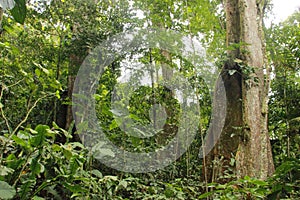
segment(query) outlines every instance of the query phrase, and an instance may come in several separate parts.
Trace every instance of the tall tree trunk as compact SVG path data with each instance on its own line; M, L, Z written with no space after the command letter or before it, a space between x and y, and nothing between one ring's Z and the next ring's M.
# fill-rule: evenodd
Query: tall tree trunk
M262 18L263 14L262 5L263 2L257 3L257 0L227 0L225 5L226 15L227 44L228 48L228 59L224 65L221 76L224 83L227 101L227 109L224 127L220 138L215 146L205 159L204 172L208 181L217 181L222 182L221 178L230 167L230 163L234 157L237 163L233 166L233 171L239 177L249 176L264 179L272 174L274 169L271 151L271 147L268 135L267 122L267 98L269 88L268 73L266 69L265 48L262 27ZM217 94L215 103L218 103L220 97ZM217 110L213 109L213 116L216 115ZM213 130L207 134L214 135ZM220 85L221 81L217 83Z
M177 124L173 122L175 117L174 105L167 104L174 98L174 91L168 88L164 88L163 94L160 95L164 95L164 103L167 103L166 104L164 108L167 116L166 121L163 127L163 131L158 134L157 137L157 143L160 145L166 145L171 136L173 136L177 133L178 129L178 124ZM163 20L166 18L171 19L171 17L170 16L166 16L166 13L164 13L160 10L158 9L162 4L162 2L158 2L154 3L150 3L154 5L154 10L151 10L149 16L151 23L155 26L153 27L158 27L162 29L167 29L167 25L166 21ZM168 62L172 63L172 58L171 54L167 50L161 49L160 48L160 52L163 60L159 60L161 67L162 77L164 81L169 82L172 80L173 76L173 70L169 63ZM154 116L157 114L153 112ZM158 119L160 118L156 117L158 121ZM154 125L156 124L155 122Z
M82 63L85 57L73 54L70 57L70 62L68 78L68 98L70 103L68 106L66 116L66 120L65 129L67 130L70 128L72 128L71 125L73 121L72 104L71 105L74 84L78 70Z
M174 99L174 92L170 89L165 87L162 95L164 95L164 103L166 103L165 108L164 106L165 110L167 116L166 121L163 127L163 131L158 136L158 141L157 141L159 145L166 145L171 136L173 136L177 133L178 129L178 124L172 122L175 115L174 106L175 105L169 105L173 97ZM161 64L162 73L162 77L164 81L169 82L172 80L173 76L173 70L169 64L162 61ZM169 52L165 50L161 50L161 53L164 58L167 61L171 62L172 58Z
M2 34L2 30L3 32L2 27L2 23L4 10L0 7L0 37Z

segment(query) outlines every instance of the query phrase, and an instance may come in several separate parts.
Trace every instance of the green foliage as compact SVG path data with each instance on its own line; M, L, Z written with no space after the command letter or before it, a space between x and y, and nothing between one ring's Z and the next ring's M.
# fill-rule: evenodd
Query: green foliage
M13 0L15 1L15 5L13 9L12 8L11 13L14 18L18 23L23 24L24 24L26 16L27 10L26 5L26 1L24 0Z
M220 184L212 183L208 185L209 189L213 190L211 191L203 194L199 196L199 199L204 199L208 197L212 197L214 199L264 199L269 192L268 187L269 186L268 182L255 179L246 176L244 178L229 182L225 184Z
M10 199L14 197L16 193L15 189L12 187L7 183L3 181L0 181L0 198L3 199Z
M284 162L279 166L278 166L274 175L270 180L271 189L271 193L269 196L271 199L275 197L280 198L286 198L295 199L299 197L300 193L299 194L300 173L300 165L299 158L295 159L289 159Z
M300 165L299 159L289 159L278 166L273 176L266 180L259 180L254 178L246 177L228 182L224 184L216 183L212 183L208 184L208 190L210 191L204 193L199 196L199 199L205 199L209 198L214 199L271 199L269 200L278 199L295 199L299 198L299 188L300 178L299 163Z
M299 42L300 38L299 23L299 12L295 12L288 20L267 30L268 48L270 55L269 59L274 68L274 72L275 78L272 80L271 91L269 106L269 128L273 142L273 151L276 165L280 165L288 157L295 158L299 156L299 150L300 134L298 126L299 126L299 121L295 120L300 116L299 108L300 104L299 100L300 88L299 63L300 59Z
M233 175L222 177L231 181L225 184L215 183L207 184L200 181L202 174L202 160L197 156L202 143L201 138L208 128L211 112L210 92L203 79L197 75L195 66L184 58L171 54L169 59L162 55L161 49L137 49L129 55L123 55L147 64L165 64L180 71L189 81L199 96L201 118L199 128L199 133L186 153L171 165L162 170L153 173L135 174L117 172L97 162L88 150L79 142L74 139L76 135L70 130L64 130L53 122L61 112L59 105L69 104L70 99L64 97L65 92L69 89L67 77L75 75L81 62L92 49L107 38L132 27L155 26L175 30L198 37L207 49L209 59L219 67L223 65L225 53L225 19L221 1L200 0L196 1L159 0L151 1L134 1L133 6L127 1L78 1L63 0L47 2L39 0L37 4L28 3L26 9L25 0L18 0L15 7L10 13L14 19L9 16L5 17L2 24L4 31L0 38L0 178L0 199L150 199L295 199L299 198L300 171L299 156L300 135L299 130L299 43L300 39L299 24L299 13L296 13L286 22L267 30L268 49L270 62L274 68L274 76L270 98L269 125L271 138L274 142L273 151L277 169L273 177L264 181L248 177L238 179ZM143 152L152 151L163 145L160 136L144 138L128 135L118 127L122 122L118 121L118 111L113 109L111 103L114 88L121 74L122 57L104 69L95 96L97 116L101 127L110 140L118 147L132 151ZM177 127L181 109L176 98L168 97L170 93L161 85L139 87L130 98L124 90L119 90L120 105L129 97L129 119L140 125L148 125L154 118L150 114L154 106L159 103L165 107L165 122L161 126ZM244 64L242 60L234 60L240 67L245 80L250 80L255 68ZM102 144L97 144L102 154L113 157L115 153L108 149L100 148ZM145 70L137 70L133 76L138 82ZM145 132L136 129L136 135L151 136L154 131ZM135 16L136 8L144 13L145 17ZM170 134L162 139L167 143L174 135ZM88 124L76 127L79 132ZM227 73L232 75L238 71L232 70ZM207 64L200 60L199 66ZM66 141L59 141L62 136ZM231 166L236 162L232 160Z
M69 138L69 133L58 127L54 124L53 128L43 125L38 125L33 129L28 127L20 131L10 139L7 134L3 136L1 141L10 145L0 144L6 148L3 152L1 163L0 185L2 190L7 191L1 194L1 198L10 198L13 196L17 199L37 199L41 197L53 198L57 199L68 198L82 199L80 198L98 199L100 195L102 199L164 199L168 198L185 199L193 196L197 194L195 186L188 186L187 182L192 181L189 179L175 179L175 182L171 182L167 183L155 178L145 179L134 177L129 174L122 178L122 173L120 176L104 175L98 170L92 167L92 158L83 145L77 142L68 142L64 144L55 143L55 138L62 134Z

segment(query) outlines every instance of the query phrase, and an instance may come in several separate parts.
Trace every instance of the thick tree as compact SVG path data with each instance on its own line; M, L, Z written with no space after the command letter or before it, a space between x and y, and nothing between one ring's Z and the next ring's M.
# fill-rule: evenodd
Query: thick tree
M261 179L265 179L273 173L274 169L267 126L268 110L269 70L265 57L265 52L264 37L262 27L262 21L265 2L254 0L226 0L224 5L226 14L226 31L227 59L223 67L217 86L216 91L221 90L221 84L224 84L226 98L222 94L217 92L215 96L215 102L212 123L216 123L221 118L218 113L219 107L223 100L227 99L227 107L225 120L225 124L222 130L220 138L217 138L213 128L209 130L208 135L211 141L217 142L215 146L204 159L204 173L206 181L217 181L221 182L226 181L223 176L229 173L233 173L240 177L248 176Z

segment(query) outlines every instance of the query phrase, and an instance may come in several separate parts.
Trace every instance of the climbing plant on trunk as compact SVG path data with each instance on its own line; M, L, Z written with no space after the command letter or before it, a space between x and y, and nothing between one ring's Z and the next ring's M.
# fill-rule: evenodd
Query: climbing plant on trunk
M204 174L207 181L216 181L223 182L228 181L224 178L226 174L235 174L239 177L249 176L264 179L271 175L274 170L270 144L267 127L268 107L269 74L270 70L265 59L265 52L264 37L262 29L262 21L265 3L264 1L250 0L226 0L224 5L226 14L226 31L227 59L224 64L217 86L217 91L224 82L226 98L220 94L216 93L216 103L220 103L220 99L227 99L227 106L225 122L220 138L214 137L213 128L208 134L214 141L218 140L216 145L205 158ZM214 105L213 116L218 115L217 105ZM212 119L215 121L218 117Z

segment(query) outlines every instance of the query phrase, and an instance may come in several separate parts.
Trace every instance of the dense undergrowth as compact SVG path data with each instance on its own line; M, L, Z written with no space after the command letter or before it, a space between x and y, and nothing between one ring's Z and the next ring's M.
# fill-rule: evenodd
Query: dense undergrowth
M296 199L300 197L299 189L300 181L300 163L299 158L285 160L281 165L277 167L275 174L267 180L263 181L247 177L240 179L236 179L232 176L224 177L232 180L225 184L210 183L206 185L201 179L201 162L191 155L186 155L171 166L163 170L152 173L138 174L122 173L110 170L93 159L89 152L81 143L68 141L72 136L66 131L55 126L51 128L45 125L39 125L34 128L27 127L14 135L5 134L1 139L1 151L0 198L5 199L119 199L204 199L208 198L217 199ZM55 137L62 134L69 139L63 144L54 142ZM191 162L188 166L183 163Z

